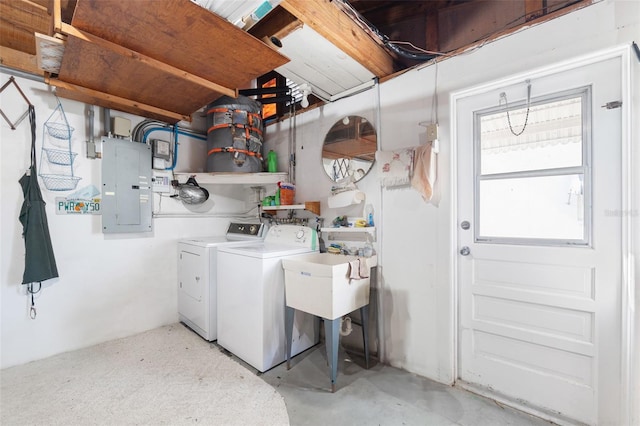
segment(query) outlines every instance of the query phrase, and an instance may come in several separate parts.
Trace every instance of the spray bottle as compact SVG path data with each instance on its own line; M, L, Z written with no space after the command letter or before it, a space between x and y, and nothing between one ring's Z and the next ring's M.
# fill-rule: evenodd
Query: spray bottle
M365 219L367 223L367 226L371 227L374 226L373 212L373 208L371 204L367 204L365 207Z

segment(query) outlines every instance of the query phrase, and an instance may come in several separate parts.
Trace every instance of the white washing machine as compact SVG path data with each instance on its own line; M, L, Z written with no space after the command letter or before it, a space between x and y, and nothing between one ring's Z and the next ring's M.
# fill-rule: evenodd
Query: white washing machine
M178 306L179 320L196 332L206 340L213 341L217 339L217 252L219 248L225 246L242 245L263 242L265 225L258 223L231 223L225 235L179 240L178 245Z
M285 298L284 273L281 260L317 251L317 232L309 227L293 225L275 225L270 228L263 242L259 244L219 247L218 255L218 344L243 360L261 372L265 371L285 361L286 355L285 350L286 340L284 318L285 314ZM292 343L292 356L301 352L317 344L319 339L319 318L301 311L296 311Z

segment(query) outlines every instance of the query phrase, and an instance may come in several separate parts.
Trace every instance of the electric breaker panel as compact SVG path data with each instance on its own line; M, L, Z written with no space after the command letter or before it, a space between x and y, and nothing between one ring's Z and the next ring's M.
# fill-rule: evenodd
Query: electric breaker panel
M102 164L102 227L103 233L123 233L146 232L152 231L152 174L151 161L152 154L150 145L126 140L103 137L102 142L103 149Z

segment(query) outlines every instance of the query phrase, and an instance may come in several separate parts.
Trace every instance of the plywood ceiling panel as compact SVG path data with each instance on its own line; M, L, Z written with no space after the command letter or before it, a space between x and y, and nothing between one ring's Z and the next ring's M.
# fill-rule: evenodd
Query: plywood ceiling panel
M219 93L207 90L200 85L186 81L157 68L118 54L94 44L69 35L59 75L59 79L65 82L128 99L136 100L142 103L182 114L189 115L219 97Z
M276 69L281 74L299 84L308 83L312 85L315 94L325 99L329 99L333 96L337 95L344 91L360 85L375 78L374 74L308 26L304 25L303 27L289 34L281 40L282 44L281 52L294 60Z
M306 25L308 25L333 44L337 46L365 67L376 76L381 77L391 74L395 70L392 56L375 41L354 21L342 11L337 3L330 0L318 0L314 1L304 0L283 0L280 5L290 13L295 16Z
M287 62L288 58L273 50L259 40L216 15L187 0L141 1L115 0L108 1L92 0L79 0L72 22L73 27L87 32L208 80L229 88L246 88L251 80Z

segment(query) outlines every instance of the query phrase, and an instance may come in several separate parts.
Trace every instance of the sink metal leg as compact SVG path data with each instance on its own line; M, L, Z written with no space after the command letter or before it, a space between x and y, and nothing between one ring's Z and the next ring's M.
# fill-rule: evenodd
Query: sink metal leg
M336 388L337 368L338 360L339 333L341 322L341 317L333 320L324 319L325 329L325 335L327 355L331 371L331 383L332 393L335 392Z
M285 320L286 352L287 370L291 369L290 368L290 363L292 342L293 326L295 314L295 309L285 305Z
M365 363L366 369L369 369L369 352L368 337L369 323L368 325L369 319L369 305L366 305L362 307L361 306L360 310L362 326L362 331L364 347Z

